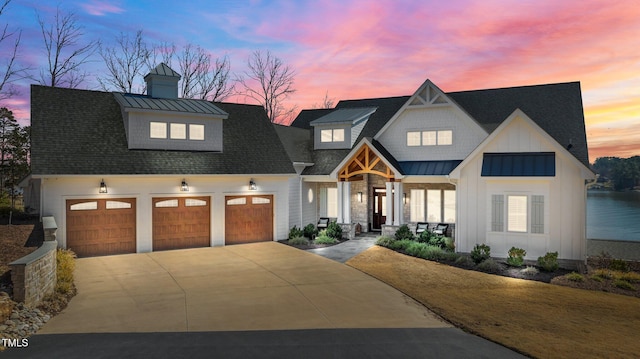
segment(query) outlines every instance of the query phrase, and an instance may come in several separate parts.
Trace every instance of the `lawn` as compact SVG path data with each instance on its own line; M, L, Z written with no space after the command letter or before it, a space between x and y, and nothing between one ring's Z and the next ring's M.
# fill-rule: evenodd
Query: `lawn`
M456 326L530 356L542 358L574 358L578 357L627 358L637 358L640 351L640 300L636 297L564 287L540 282L499 276L463 269L404 255L382 247L375 246L349 260L347 264L364 272L398 289L421 303Z

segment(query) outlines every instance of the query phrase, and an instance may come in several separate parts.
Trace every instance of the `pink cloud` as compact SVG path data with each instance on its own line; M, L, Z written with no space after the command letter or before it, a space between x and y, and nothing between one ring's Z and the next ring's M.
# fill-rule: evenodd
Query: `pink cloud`
M121 7L115 5L110 2L108 4L106 1L96 0L92 0L87 3L79 5L86 10L85 11L91 15L98 16L102 16L113 13L118 14L126 11Z

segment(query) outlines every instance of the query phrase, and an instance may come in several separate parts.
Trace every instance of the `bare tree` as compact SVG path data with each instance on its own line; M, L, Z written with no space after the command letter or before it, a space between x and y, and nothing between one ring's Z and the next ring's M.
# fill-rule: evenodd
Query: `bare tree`
M22 67L17 63L18 51L21 39L21 30L10 31L7 23L0 32L0 57L2 61L0 65L0 101L11 97L19 93L13 83L27 77L28 68ZM4 13L11 0L6 0L0 4L0 17ZM5 43L9 46L4 47ZM13 41L9 40L13 37Z
M63 13L58 6L52 24L48 24L39 15L37 16L44 42L47 59L47 64L45 68L41 69L39 83L43 85L55 87L69 87L74 88L79 86L88 74L82 70L82 66L87 63L99 44L97 41L81 42L83 35L84 37L83 27L78 25L76 17L73 12Z
M287 97L296 91L293 87L295 74L294 70L280 59L267 50L266 52L258 51L254 51L249 57L247 62L248 70L244 73L246 77L241 77L236 80L244 87L245 96L253 99L263 106L271 122L285 122L295 112L295 107L288 109L284 107L283 102Z
M188 43L177 57L182 78L181 91L183 98L191 98L204 99L212 101L221 101L233 92L233 84L230 83L229 76L230 66L228 57L218 58L213 62L210 54L200 47Z
M127 93L131 93L136 82L143 74L141 73L148 61L151 52L144 41L142 30L138 30L133 38L130 38L128 34L121 33L116 39L116 46L112 47L105 47L99 46L99 53L103 60L107 69L107 73L103 76L98 76L97 80L100 84L103 90L113 89Z
M335 99L333 98L329 98L328 94L327 90L321 104L315 103L312 107L312 108L317 109L330 109L334 108L334 103Z

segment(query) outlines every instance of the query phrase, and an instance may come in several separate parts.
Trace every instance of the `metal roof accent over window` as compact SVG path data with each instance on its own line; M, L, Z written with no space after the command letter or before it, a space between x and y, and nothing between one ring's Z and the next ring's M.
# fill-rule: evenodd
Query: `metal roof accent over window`
M350 124L355 125L359 123L363 120L368 119L370 115L376 111L377 107L365 107L361 108L357 108L339 109L332 112L315 120L310 122L310 126L333 124Z
M139 94L128 94L115 92L114 95L117 101L125 111L138 110L166 111L196 114L211 115L222 118L228 117L228 114L210 102L205 100L185 99L176 99L154 98Z
M460 164L463 160L447 160L443 161L405 161L399 162L400 169L404 175L431 175L429 176L447 175Z
M481 176L494 176L503 177L507 176L522 177L528 176L537 177L551 177L555 176L556 170L555 153L551 152L542 152L538 153L484 153Z

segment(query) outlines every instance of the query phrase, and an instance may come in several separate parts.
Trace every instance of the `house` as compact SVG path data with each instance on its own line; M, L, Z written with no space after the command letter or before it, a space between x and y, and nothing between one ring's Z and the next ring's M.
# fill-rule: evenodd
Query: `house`
M404 223L415 229L417 223L447 224L446 234L454 238L457 252L470 252L476 243L490 244L493 256L504 257L512 246L526 249L528 260L558 250L560 260L583 260L585 256L586 208L586 181L595 178L589 166L580 86L577 82L445 93L428 79L410 96L339 101L334 109L302 110L291 126L271 125L259 106L180 99L177 94L178 74L163 63L146 76L148 95L140 95L32 86L32 174L24 186L39 191L40 215L53 215L58 223L60 244L88 256L286 239L290 227L316 223L321 216L335 219L348 237L354 237L356 225L366 232L392 233Z
M494 256L505 257L512 246L525 249L529 260L557 250L560 259L584 260L586 252L586 181L595 178L589 165L580 86L578 82L446 93L428 80L410 96L341 101L331 110L303 110L290 127L275 126L299 174L290 196L290 226L314 223L320 217L335 218L351 236L357 223L365 230L393 234L400 225L407 224L414 230L419 222L428 222L432 228L438 224L448 224L446 235L454 237L457 252L470 252L476 244L490 244Z
M162 63L146 76L148 95L141 95L31 86L32 172L28 181L40 194L40 215L54 217L58 226L57 238L61 246L71 248L81 256L89 256L220 245L286 238L288 233L289 179L296 173L262 107L177 98L178 74Z

